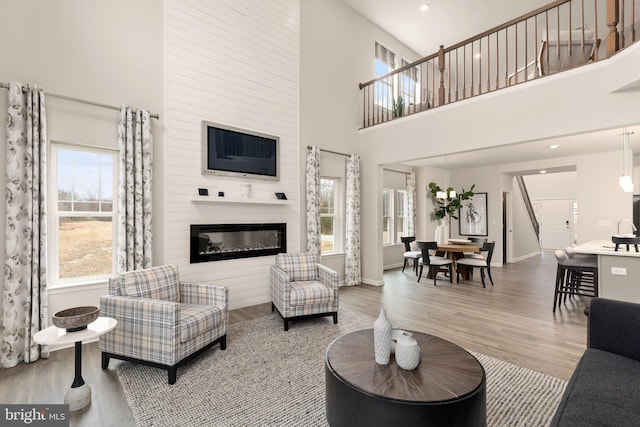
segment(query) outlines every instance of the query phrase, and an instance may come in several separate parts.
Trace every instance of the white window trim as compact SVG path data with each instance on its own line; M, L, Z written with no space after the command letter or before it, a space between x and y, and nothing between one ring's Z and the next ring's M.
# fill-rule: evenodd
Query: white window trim
M117 149L111 148L55 141L49 141L50 155L49 163L50 167L48 176L49 182L47 190L49 194L48 201L48 214L47 225L48 229L47 252L49 261L47 274L48 288L53 289L108 282L109 278L113 276L117 266L117 257L116 244L118 233L117 208L117 181L119 175ZM58 209L57 186L57 154L59 149L64 149L108 154L113 155L113 191L112 212L108 214L104 212L92 212L90 216L112 217L112 270L110 274L85 276L67 279L59 279L59 258L58 241L59 237L58 230L59 220L61 215ZM69 212L61 216L65 217L72 216L87 216L86 214Z
M385 191L390 193L390 197L389 200L390 204L389 209L390 216L389 225L389 242L383 242L383 246L389 246L394 245L395 223L395 189L391 188L383 188L383 195ZM384 205L383 207L382 213L383 223L383 234L384 232ZM384 202L384 196L383 198L383 204Z
M390 194L390 232L389 230L390 238L388 243L383 242L383 246L390 246L403 244L396 236L397 232L397 222L398 214L397 210L398 200L398 193L401 192L405 194L404 207L405 205L404 214L404 219L403 224L404 228L402 231L405 235L409 217L408 206L408 194L406 189L396 188L383 188L383 192L387 190ZM382 217L384 220L384 212L382 212Z
M395 189L394 194L395 199L394 208L395 206L394 215L394 222L397 226L398 216L398 193L404 193L403 214L403 226L402 235L406 236L407 232L408 218L408 193L406 189ZM394 239L394 244L400 244L401 242L399 239L397 240ZM400 230L395 229L394 237L397 237L397 235Z
M345 196L346 192L344 187L345 185L345 181L342 177L326 176L324 175L319 178L334 181L334 200L335 204L333 218L334 216L334 249L331 251L321 251L321 256L327 256L340 254L344 254L345 238ZM323 215L327 217L332 215Z

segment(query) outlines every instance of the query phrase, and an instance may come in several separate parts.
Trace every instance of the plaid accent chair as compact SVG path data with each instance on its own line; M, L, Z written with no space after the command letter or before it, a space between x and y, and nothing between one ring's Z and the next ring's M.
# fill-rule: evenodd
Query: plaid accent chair
M167 265L127 272L109 281L109 294L100 298L101 315L114 318L119 322L114 330L100 337L99 346L102 353L102 368L107 370L110 358L145 364L168 370L168 384L175 384L177 368L196 355L219 343L222 350L226 350L226 334L228 319L228 288L219 285L179 282L177 266Z
M339 278L336 272L323 265L316 262L311 252L299 254L287 253L276 254L276 264L271 266L270 279L270 291L272 299L272 311L277 309L284 321L284 330L288 331L290 320L303 318L329 316L333 316L334 325L338 322L338 308L339 304L338 291Z

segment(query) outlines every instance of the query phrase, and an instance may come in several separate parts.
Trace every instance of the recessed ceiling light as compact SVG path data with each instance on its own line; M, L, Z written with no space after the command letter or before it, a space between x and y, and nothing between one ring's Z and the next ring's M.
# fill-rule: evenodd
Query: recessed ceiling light
M540 170L539 172L540 174L544 174L548 172L545 170Z
M425 3L420 6L420 11L425 12L430 8L429 4Z
M556 149L560 146L557 144L552 145L548 146L549 149Z
M479 59L481 57L481 53L476 53L474 56L475 59Z

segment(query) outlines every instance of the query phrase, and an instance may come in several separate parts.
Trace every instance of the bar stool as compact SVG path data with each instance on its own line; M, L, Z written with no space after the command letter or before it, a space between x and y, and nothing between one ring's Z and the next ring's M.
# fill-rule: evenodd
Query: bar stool
M554 254L558 262L554 295L553 313L561 301L566 303L567 297L571 298L575 295L594 297L598 297L598 275L597 258L591 255L575 254L570 257L566 251L560 250L556 250Z

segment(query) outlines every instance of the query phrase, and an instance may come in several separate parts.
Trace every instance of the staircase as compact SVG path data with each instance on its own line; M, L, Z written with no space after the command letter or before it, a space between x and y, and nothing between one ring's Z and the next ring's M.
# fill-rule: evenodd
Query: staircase
M635 28L639 13L635 9L640 0L559 0L447 48L441 46L438 52L395 70L383 76L359 85L362 103L362 127L366 128L459 101L541 78L611 57L636 41Z
M533 206L531 202L530 197L525 184L523 176L515 176L521 194L533 228L536 236L537 240L540 241L540 227L534 212Z

